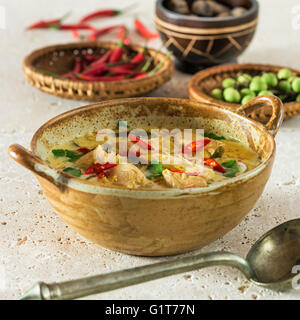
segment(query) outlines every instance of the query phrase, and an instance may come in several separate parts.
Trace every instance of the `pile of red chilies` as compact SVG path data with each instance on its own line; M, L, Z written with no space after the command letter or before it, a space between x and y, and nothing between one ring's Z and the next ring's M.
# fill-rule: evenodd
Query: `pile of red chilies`
M99 37L104 35L114 30L119 30L118 37L120 39L124 39L124 44L130 44L130 40L127 35L128 31L125 25L115 25L107 27L101 29L97 29L90 25L89 22L96 19L103 18L112 17L125 13L126 9L122 10L108 9L104 9L102 10L98 10L87 15L82 18L78 23L74 24L64 24L63 21L68 15L63 16L62 18L36 22L28 27L27 30L37 29L42 28L50 28L58 30L70 30L75 38L81 38L79 31L84 30L90 31L89 39L92 41L96 41ZM137 17L134 21L135 30L143 37L146 39L154 39L158 37L158 33L150 31Z
M142 52L138 52L130 59L126 58L126 51L122 40L116 48L108 50L101 56L86 54L80 57L76 57L74 61L74 65L71 71L61 75L58 77L73 80L96 81L102 81L106 82L113 81L119 81L127 79L139 79L155 73L164 63L168 59L170 55L167 55L165 59L157 64L151 71L147 71L151 64L147 62L153 57L146 57L146 47Z

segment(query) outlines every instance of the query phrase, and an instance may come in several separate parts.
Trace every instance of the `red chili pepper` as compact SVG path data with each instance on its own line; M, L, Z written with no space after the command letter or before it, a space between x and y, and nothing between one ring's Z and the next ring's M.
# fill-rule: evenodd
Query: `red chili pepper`
M83 172L83 175L94 174L100 174L104 171L108 170L117 166L117 164L108 163L102 164L98 164L100 163L93 165L87 169L87 170Z
M148 30L144 24L138 19L135 19L134 22L135 27L139 34L145 38L148 39L154 39L158 37L159 36L157 32L154 33Z
M112 54L113 50L108 50L104 55L90 65L92 66L100 64L103 64L109 61L110 58Z
M80 39L80 35L78 31L79 30L74 30L73 28L72 33L73 37L76 39Z
M30 30L40 28L48 28L54 25L58 25L59 24L65 19L69 16L70 13L67 13L62 17L58 19L46 20L47 21L43 20L39 21L33 24L28 27L27 26L27 30Z
M108 82L117 81L121 81L125 79L125 77L120 75L121 76L96 76L80 74L75 74L78 79L87 81Z
M137 54L137 55L131 59L130 63L133 64L139 64L143 62L145 58L144 54L140 52L138 53Z
M58 29L61 30L90 30L94 31L97 30L93 27L89 25L81 24L60 24L59 26L58 24Z
M150 144L146 143L139 138L131 134L129 134L128 137L128 139L132 141L132 142L136 142L142 149L154 150L154 149Z
M187 172L181 171L174 169L169 169L170 171L183 174L183 173L189 176L197 176L201 173L199 172Z
M205 165L210 167L214 170L222 173L226 173L226 171L216 160L209 158L204 158L204 163Z
M97 30L93 30L91 34L89 39L91 40L89 41L94 41L98 39L101 36L108 33L109 32L122 27L122 25L114 25L116 26L112 26Z
M121 40L123 40L123 43L126 45L130 45L131 43L131 41L128 36L127 37L128 32L127 28L124 26L123 25L118 35L118 38Z
M125 68L122 68L122 66L116 66L114 67L109 68L109 72L113 74L111 75L131 75L132 73L133 72Z
M77 149L77 152L84 153L86 153L90 151L90 149L86 148L82 147L84 148L81 148Z
M110 57L109 62L112 63L116 63L120 61L122 57L122 56L124 53L124 51L122 47L118 47L118 48L113 49L113 51Z
M108 69L105 64L97 64L99 65L92 66L86 70L81 74L86 75L91 75L95 76L98 75L98 76L103 74L108 71Z
M80 22L84 22L92 20L98 18L112 17L118 15L122 14L126 11L130 9L133 5L130 6L122 10L110 9L103 9L95 11L83 17L80 21Z
M138 79L146 77L148 74L144 72L138 72L134 74L132 78L134 79Z
M75 61L73 69L73 71L71 72L76 73L80 73L82 69L81 63L81 59L80 58L76 58Z
M44 20L40 21L39 21L27 27L27 30L29 30L41 28L46 28L50 26L59 24L60 22L60 20L58 19L52 19L54 20L42 21Z
M119 10L111 9L105 9L103 10L98 10L87 15L83 17L80 21L80 23L83 23L97 18L110 17L122 14L123 11Z
M183 149L183 153L188 154L190 154L197 151L208 144L211 140L207 138L202 139L204 140L200 140L194 141L186 145Z

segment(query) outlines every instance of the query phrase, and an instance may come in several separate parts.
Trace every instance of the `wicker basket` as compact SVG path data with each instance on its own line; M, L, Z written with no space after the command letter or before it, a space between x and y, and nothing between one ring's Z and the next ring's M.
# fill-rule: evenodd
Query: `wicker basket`
M276 73L283 67L279 66L255 64L235 64L231 65L224 65L206 69L194 75L189 83L189 95L191 99L210 103L224 107L234 111L240 107L240 104L233 104L214 99L210 95L211 90L218 87L222 87L221 83L225 78L230 77L235 78L238 73L247 73L252 76L259 75L263 72L272 72ZM284 104L284 108L285 112L284 119L292 118L300 114L300 102L289 102ZM252 113L250 117L255 120L266 123L270 117L272 112L271 108L266 107ZM292 69L291 70L295 76L300 76L300 72Z
M110 82L100 82L74 81L60 78L50 75L51 73L62 74L71 71L74 61L74 55L79 56L87 52L102 55L106 50L116 48L117 43L101 42L81 42L61 45L49 46L35 51L25 58L23 64L23 69L26 79L34 86L44 92L65 98L77 100L93 101L103 99L109 99L129 97L140 96L144 95L159 87L171 78L174 71L173 63L170 58L163 65L154 75L148 77L137 79L132 79ZM165 54L149 49L148 51L149 55L155 56L154 66L165 58ZM142 47L134 45L127 47L129 57L134 56L137 51L142 51ZM48 76L37 70L45 70L49 72Z

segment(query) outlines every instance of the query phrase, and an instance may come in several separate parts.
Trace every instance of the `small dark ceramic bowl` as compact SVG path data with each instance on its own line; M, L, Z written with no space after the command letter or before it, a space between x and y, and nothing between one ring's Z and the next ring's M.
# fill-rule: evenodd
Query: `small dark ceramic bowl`
M155 18L156 26L160 33L161 38L167 48L172 51L177 59L176 64L178 68L186 72L194 73L204 68L219 64L235 62L236 58L247 48L253 37L256 29L258 18L258 4L256 0L222 0L223 3L232 6L241 6L248 9L245 14L235 17L225 17L220 18L210 17L202 17L178 14L168 9L168 0L157 0L156 7L156 16ZM193 0L189 0L190 5Z

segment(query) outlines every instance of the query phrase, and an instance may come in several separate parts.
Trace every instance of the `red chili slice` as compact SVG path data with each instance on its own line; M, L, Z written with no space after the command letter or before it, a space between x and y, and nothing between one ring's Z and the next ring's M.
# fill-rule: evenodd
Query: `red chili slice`
M105 164L96 164L90 167L85 171L84 170L83 175L94 174L98 174L96 175L103 173L107 170L112 169L112 168L117 166L117 164L107 163Z
M183 149L183 153L188 154L190 154L197 151L208 144L211 140L207 138L205 138L201 140L194 141L186 145Z
M142 149L153 150L155 149L150 145L151 144L146 143L139 138L134 136L135 135L129 134L128 137L128 139L132 141L132 142L136 142Z
M204 164L207 166L211 167L212 169L221 173L226 173L226 171L216 160L209 158L204 158Z
M84 153L86 153L90 151L90 149L86 148L82 147L84 148L81 148L77 149L77 152Z

